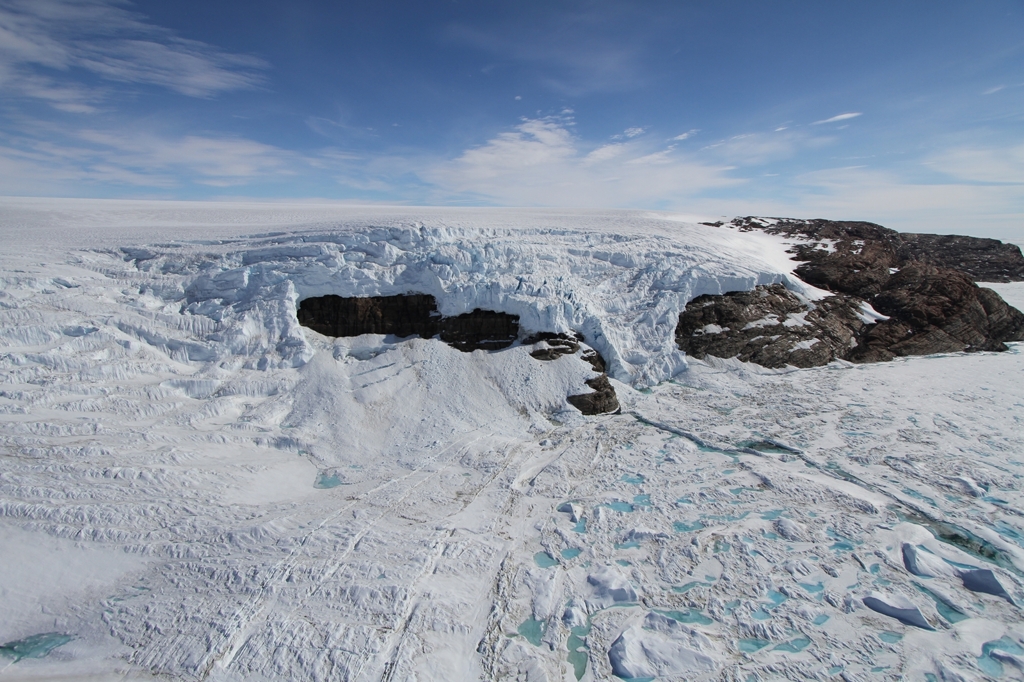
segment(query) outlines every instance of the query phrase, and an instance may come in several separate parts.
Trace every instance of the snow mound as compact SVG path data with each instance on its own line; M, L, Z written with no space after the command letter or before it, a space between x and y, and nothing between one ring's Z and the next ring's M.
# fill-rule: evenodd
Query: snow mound
M634 624L623 632L613 643L609 651L609 659L614 674L623 679L646 678L680 675L704 674L714 671L717 667L716 660L705 652L711 648L710 639L698 632L662 615L652 612L647 614L642 624Z
M587 582L590 588L590 593L586 601L591 610L607 608L616 604L634 603L638 601L637 593L628 580L624 576L611 566L605 566L587 576Z

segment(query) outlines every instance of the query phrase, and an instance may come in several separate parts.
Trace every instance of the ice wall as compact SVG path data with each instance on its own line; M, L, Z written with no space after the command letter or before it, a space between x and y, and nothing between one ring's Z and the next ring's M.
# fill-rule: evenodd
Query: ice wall
M750 289L759 284L782 282L799 292L807 287L789 275L785 246L778 237L739 235L727 228L680 223L659 234L617 234L580 227L576 229L430 225L414 222L400 226L343 226L332 230L274 235L241 243L216 243L200 248L171 245L125 249L125 256L143 270L182 275L179 286L162 293L169 301L179 298L183 315L207 317L218 323L208 338L216 352L246 355L264 366L297 366L308 360L312 353L294 313L299 300L315 295L382 296L404 293L422 293L436 296L442 315L453 316L479 308L518 315L524 331L580 332L608 360L610 376L640 388L667 379L686 367L684 356L676 347L673 334L680 312L694 296Z

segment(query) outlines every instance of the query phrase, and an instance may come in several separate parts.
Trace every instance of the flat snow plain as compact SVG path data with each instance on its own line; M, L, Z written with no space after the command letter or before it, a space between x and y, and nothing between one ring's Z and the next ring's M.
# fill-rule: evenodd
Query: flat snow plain
M1024 677L1024 494L1024 355L1020 344L1006 352L935 356L875 364L773 372L733 361L689 362L673 345L674 320L692 297L781 281L809 301L825 295L793 279L783 240L706 226L669 214L30 200L4 200L0 205L0 640L0 679L360 680L827 679L1007 679ZM585 418L564 402L593 375L577 357L537 362L526 347L462 354L437 340L375 336L331 340L296 324L295 303L312 294L385 295L409 291L434 294L446 316L482 307L518 314L530 331L579 331L607 360L623 414ZM1024 284L992 285L1012 304L1024 308Z

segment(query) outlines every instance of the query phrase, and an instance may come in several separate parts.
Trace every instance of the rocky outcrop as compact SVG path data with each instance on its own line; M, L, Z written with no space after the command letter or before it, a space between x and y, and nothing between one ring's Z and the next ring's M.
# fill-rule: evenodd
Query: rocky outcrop
M587 386L593 389L593 393L588 393L568 396L567 401L586 415L617 413L620 409L616 394L608 379L606 368L603 358L594 349L588 349L582 356L583 360L591 365L595 371L601 374L597 377L586 381Z
M704 295L691 301L681 315L676 331L676 340L681 350L698 359L709 355L726 358L736 357L741 360L772 368L788 366L807 367L822 365L839 358L845 358L865 326L865 315L860 309L860 301L845 295L833 296L810 308L781 284L756 287L753 291L731 293L721 296Z
M1006 351L1005 341L1024 341L1024 315L1004 302L995 291L977 286L964 272L912 262L890 278L885 287L871 302L875 309L891 318L867 329L848 359L860 362L887 360L897 356L966 351Z
M1005 342L1024 340L1024 315L1004 302L995 291L977 286L973 280L1024 281L1024 258L1017 247L989 239L955 236L905 235L871 223L815 220L740 218L725 226L745 231L756 229L795 240L790 252L799 263L794 273L810 284L836 293L825 300L805 303L779 285L718 296L702 296L688 304L677 325L677 344L693 357L736 357L768 367L821 365L836 359L864 362L884 361L899 356L965 351L1006 350Z
M517 341L520 332L518 316L500 312L477 309L457 316L445 317L439 313L436 298L425 294L401 294L392 296L362 297L344 297L333 295L307 298L300 302L296 313L299 323L324 335L336 337L350 337L365 334L388 334L400 337L419 336L426 338L436 337L461 351L485 350L489 351L507 348ZM609 414L620 410L616 395L607 377L604 361L595 350L587 348L580 357L600 375L585 382L594 392L566 397L568 402L587 415ZM535 346L530 355L538 360L547 361L579 353L583 337L577 333L538 332L525 338L522 344Z
M1024 258L1019 247L998 240L957 235L901 234L901 243L898 253L901 262L918 261L941 267L959 270L968 274L975 282L1005 282L1024 281Z
M581 360L588 363L599 376L586 381L586 385L594 390L590 393L567 396L567 401L586 415L595 415L615 413L621 410L615 391L608 379L604 360L596 350L586 348L581 356ZM531 356L541 361L552 361L564 355L578 353L584 338L577 333L567 334L547 332L542 332L530 336L522 343L536 346L531 352Z
M802 261L796 272L804 281L830 290L856 294L869 293L878 280L884 281L889 268L900 268L912 261L963 272L975 282L1005 282L1024 281L1024 256L1019 247L993 239L956 235L942 235L902 233L871 223L855 221L804 220L744 217L723 225L743 231L758 230L798 240L791 250L796 260Z
M544 361L554 360L563 355L578 353L583 337L577 333L568 334L549 332L541 332L531 335L522 341L524 345L534 345L534 350L529 354L536 359Z
M365 297L344 297L333 295L307 298L300 302L297 313L299 323L325 335L337 337L349 337L364 334L390 334L401 337L417 335L427 339L437 336L450 345L464 352L476 350L496 350L510 346L517 340L519 333L519 319L517 315L479 309L456 316L444 317L438 312L436 298L425 294L402 294L391 296Z
M475 350L498 350L510 346L517 340L519 333L519 317L505 313L476 309L471 312L452 317L440 318L440 339L461 351L468 352Z
M301 301L297 310L297 318L300 324L327 336L338 337L351 337L369 333L376 334L389 334L401 337L417 335L428 339L438 334L440 318L435 297L424 294L404 294L392 296L362 297L344 297L333 295L307 298Z

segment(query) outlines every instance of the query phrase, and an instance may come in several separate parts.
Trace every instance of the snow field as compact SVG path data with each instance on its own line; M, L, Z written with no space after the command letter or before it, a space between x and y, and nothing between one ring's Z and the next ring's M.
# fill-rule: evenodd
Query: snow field
M29 203L6 209L26 226L0 258L0 568L4 572L0 644L54 632L74 637L39 658L0 659L5 677L249 680L606 679L613 675L667 679L991 678L1020 676L1024 637L1021 620L1024 525L1020 523L1024 398L1022 351L906 359L879 365L773 372L728 361L686 362L671 343L676 315L692 296L790 279L784 244L761 235L689 225L651 214L176 207L132 203L56 209ZM366 336L335 341L297 326L293 306L303 296L403 293L433 293L447 315L484 306L518 314L527 330L580 331L608 360L624 414L586 419L564 403L592 374L576 357L537 362L524 347L463 354L436 340ZM1006 596L978 590L970 570L990 570ZM37 241L67 232L80 241L63 251ZM171 242L176 226L188 223L204 241Z

